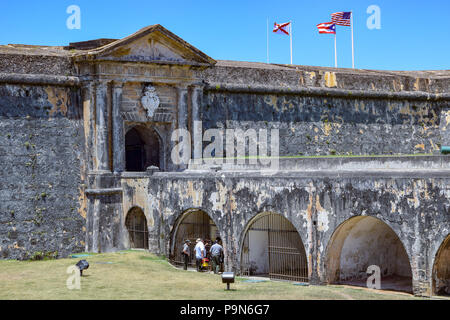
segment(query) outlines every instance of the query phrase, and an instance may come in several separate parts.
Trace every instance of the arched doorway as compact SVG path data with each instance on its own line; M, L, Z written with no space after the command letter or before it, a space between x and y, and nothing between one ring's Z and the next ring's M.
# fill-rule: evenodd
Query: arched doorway
M436 255L434 264L433 269L433 293L440 295L450 295L450 236L449 234L441 245Z
M380 284L381 289L412 292L412 273L408 255L402 243L394 231L385 223L377 218L366 216L357 216L349 219L340 225L334 232L327 249L327 262L325 267L329 283L345 284L359 286L367 286L367 279L372 274L367 274L367 270L369 266L374 265L379 267L381 279Z
M201 238L202 240L211 240L213 243L216 238L220 236L218 228L208 214L203 211L195 209L191 209L184 213L179 219L178 223L175 225L172 237L172 241L170 253L170 260L172 264L180 266L184 264L182 253L183 245L186 239L191 241L191 255L189 261L190 266L195 267L195 257L194 248L196 243L196 239Z
M127 215L125 224L128 231L130 244L130 248L148 249L148 232L147 221L144 213L141 209L137 207L132 207L134 208L130 209Z
M136 126L128 131L125 136L126 166L126 171L135 171L140 172L145 171L147 167L152 166L160 167L160 145L159 138L154 129L141 126Z
M261 213L254 218L250 223L245 233L241 251L241 274L248 276L267 276L274 279L308 282L308 264L305 249L301 238L296 229L289 220L279 214L269 213Z

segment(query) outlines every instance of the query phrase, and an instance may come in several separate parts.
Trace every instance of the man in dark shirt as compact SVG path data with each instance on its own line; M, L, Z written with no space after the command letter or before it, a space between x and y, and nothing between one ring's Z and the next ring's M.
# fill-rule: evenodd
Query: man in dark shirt
M223 272L224 270L224 257L223 254L220 260L219 271L219 272ZM215 240L222 246L223 246L222 240L221 237L217 236Z
M223 247L219 244L220 243L216 240L213 246L211 246L210 253L211 253L212 263L213 270L215 274L217 274L219 270L221 261L223 254Z
M183 250L184 266L184 270L187 270L188 265L190 256L190 249L189 244L190 246L190 240L186 239L184 244L183 246Z

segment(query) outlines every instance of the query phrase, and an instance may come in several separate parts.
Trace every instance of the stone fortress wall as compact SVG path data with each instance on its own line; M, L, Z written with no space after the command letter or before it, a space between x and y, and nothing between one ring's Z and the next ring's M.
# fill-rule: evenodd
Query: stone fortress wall
M148 230L146 247L152 252L172 257L177 231L185 216L193 210L205 212L213 222L224 243L227 270L241 272L245 236L254 218L268 212L284 216L297 230L306 253L308 281L313 284L331 283L360 275L371 264L381 264L383 276L394 274L410 278L412 291L418 295L427 295L447 287L449 265L446 240L450 232L449 156L439 154L441 147L450 145L450 75L449 71L419 71L415 72L358 70L214 60L159 25L153 25L121 40L92 41L63 47L44 47L17 45L0 46L0 154L2 175L0 193L0 257L11 259L27 259L38 253L63 257L81 251L104 252L128 248L133 245L127 225L128 213L137 208L143 212ZM193 158L209 144L196 134L211 129L279 129L279 170L264 170L249 161L238 165L176 164L170 154L176 144L171 133L180 127L191 133ZM142 99L151 86L158 101L154 106ZM152 165L160 168L146 170Z

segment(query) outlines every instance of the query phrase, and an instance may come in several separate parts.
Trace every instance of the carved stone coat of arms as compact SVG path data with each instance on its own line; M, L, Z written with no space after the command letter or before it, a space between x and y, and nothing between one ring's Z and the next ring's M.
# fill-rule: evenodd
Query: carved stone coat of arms
M149 118L153 117L155 111L158 107L160 103L160 100L156 92L156 90L153 86L149 85L145 87L143 97L142 95L141 101L142 105L146 111Z

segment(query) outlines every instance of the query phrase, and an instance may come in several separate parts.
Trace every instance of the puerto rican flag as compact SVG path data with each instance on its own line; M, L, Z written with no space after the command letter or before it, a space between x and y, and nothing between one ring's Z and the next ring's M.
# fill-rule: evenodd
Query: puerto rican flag
M283 23L281 24L277 24L275 21L273 32L275 33L287 35L290 35L291 29L291 22Z
M332 34L336 34L336 24L332 22L325 22L327 23L323 23L317 24L317 27L319 31L319 33Z

